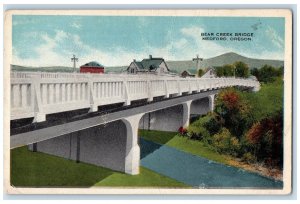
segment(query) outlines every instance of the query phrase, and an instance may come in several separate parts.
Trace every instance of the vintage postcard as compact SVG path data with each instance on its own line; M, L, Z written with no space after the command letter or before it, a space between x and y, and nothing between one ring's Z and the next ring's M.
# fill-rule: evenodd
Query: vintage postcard
M5 13L5 54L4 58L5 92L5 137L4 141L5 159L5 189L8 194L289 194L292 189L292 150L292 12L286 9L267 9L263 10L235 9L227 10L67 10L12 10Z

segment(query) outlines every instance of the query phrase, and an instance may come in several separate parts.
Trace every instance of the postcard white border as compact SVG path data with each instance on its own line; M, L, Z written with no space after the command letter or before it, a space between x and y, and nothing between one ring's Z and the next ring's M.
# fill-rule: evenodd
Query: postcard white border
M285 195L291 193L292 188L291 184L292 174L292 87L292 15L291 10L287 9L228 9L224 10L218 9L195 9L177 10L173 9L169 10L144 10L139 10L10 10L5 12L4 19L4 87L4 118L3 122L4 132L4 167L4 184L5 192L9 194L109 194L113 195L118 194L176 194L187 195L196 194L241 195ZM249 17L285 17L285 51L284 66L285 70L284 75L284 154L283 189L192 189L140 188L109 188L103 187L81 188L17 188L10 185L10 111L10 65L12 61L12 15L78 15L91 16L93 15L104 16L108 15L113 16L201 16L216 16Z

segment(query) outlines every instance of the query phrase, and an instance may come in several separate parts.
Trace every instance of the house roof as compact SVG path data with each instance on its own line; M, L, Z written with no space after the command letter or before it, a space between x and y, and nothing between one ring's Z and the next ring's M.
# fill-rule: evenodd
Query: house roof
M181 71L181 75L185 73L186 72L188 75L193 76L197 73L194 73L193 71L193 73L188 70L184 70L182 73Z
M163 58L150 58L148 59L144 59L141 61L136 61L132 62L136 64L135 65L139 68L138 69L142 71L155 70L158 68L161 63L165 62ZM167 70L168 69L169 71L169 69L166 63Z
M98 67L105 67L103 65L96 61L92 61L88 63L87 63L81 66L85 66Z
M152 70L156 70L163 61L164 63L164 59L160 58L154 58L150 59L143 59L141 62L141 63L143 67L143 69Z

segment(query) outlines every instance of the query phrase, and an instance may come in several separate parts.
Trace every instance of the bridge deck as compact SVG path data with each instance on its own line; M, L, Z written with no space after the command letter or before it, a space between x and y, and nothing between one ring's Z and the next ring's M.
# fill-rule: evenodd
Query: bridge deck
M34 122L41 122L46 119L46 115L69 111L79 110L87 108L91 111L98 111L99 106L122 103L128 106L132 101L141 100L145 100L152 101L154 97L164 97L168 98L171 95L180 95L183 93L188 93L205 91L233 86L246 87L253 89L259 89L259 82L252 79L228 78L191 78L169 77L150 75L128 75L120 74L110 75L63 73L11 72L11 95L10 99L11 111L11 120L30 118L34 117Z
M94 112L87 112L87 110L81 110L81 112L56 115L49 116L45 122L28 124L22 127L11 128L11 139L10 148L12 149L17 147L34 143L42 141L56 137L85 129L107 123L138 114L151 112L169 107L175 106L183 103L190 100L194 100L206 97L213 94L215 94L220 90L212 90L204 92L197 93L159 100L155 100L151 102L143 102L135 104L135 105L119 107L104 111ZM73 118L68 116L73 115Z

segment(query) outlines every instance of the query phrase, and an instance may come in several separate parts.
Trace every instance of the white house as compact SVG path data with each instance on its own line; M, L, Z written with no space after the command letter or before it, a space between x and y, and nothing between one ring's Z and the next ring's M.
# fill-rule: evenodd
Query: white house
M127 72L131 74L141 73L145 73L164 74L168 74L170 71L164 59L162 58L153 58L152 55L149 55L149 59L144 59L141 61L132 60L134 61L127 67Z
M208 68L206 72L200 77L203 78L215 78L216 77L215 70L212 68Z

